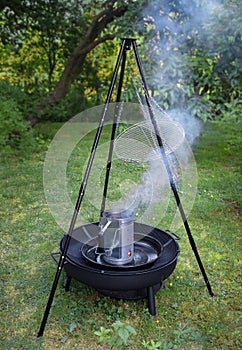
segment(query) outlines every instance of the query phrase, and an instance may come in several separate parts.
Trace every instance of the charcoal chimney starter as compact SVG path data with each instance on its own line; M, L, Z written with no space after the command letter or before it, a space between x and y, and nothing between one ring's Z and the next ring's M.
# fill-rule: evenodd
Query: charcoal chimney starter
M107 263L118 266L127 264L132 262L134 254L134 225L133 221L134 211L127 209L117 210L112 209L104 211L100 222L99 245L99 251L102 251L103 256L103 260Z

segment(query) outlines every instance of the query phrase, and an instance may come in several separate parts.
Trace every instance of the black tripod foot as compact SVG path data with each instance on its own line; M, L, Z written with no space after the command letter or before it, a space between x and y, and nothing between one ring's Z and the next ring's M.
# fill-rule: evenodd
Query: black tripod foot
M155 298L154 293L153 286L149 286L147 289L148 306L148 309L151 315L154 316L156 315Z
M64 285L63 285L65 289L66 293L67 292L70 290L70 286L72 278L70 275L66 274L64 281Z

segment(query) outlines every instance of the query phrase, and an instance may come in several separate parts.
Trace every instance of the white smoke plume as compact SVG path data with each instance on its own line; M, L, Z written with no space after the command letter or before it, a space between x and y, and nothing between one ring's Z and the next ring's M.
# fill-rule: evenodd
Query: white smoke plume
M147 62L147 70L149 71L148 84L155 91L154 97L168 113L172 119L179 122L184 128L188 142L192 144L199 135L202 130L202 122L193 115L187 104L187 98L193 94L190 90L189 82L191 73L187 59L188 52L198 39L203 46L213 52L209 35L212 25L216 27L216 18L219 24L219 19L226 11L226 6L217 0L185 0L175 1L155 0L150 2L143 12L143 16L145 24L150 33L150 37L148 41L146 50ZM215 27L213 32L217 32Z

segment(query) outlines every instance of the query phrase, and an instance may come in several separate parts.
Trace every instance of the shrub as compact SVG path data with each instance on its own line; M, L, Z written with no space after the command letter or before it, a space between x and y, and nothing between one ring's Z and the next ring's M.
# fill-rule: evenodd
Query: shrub
M0 99L0 141L1 153L14 153L18 152L24 155L28 151L33 148L35 144L35 140L29 123L25 120L24 113L27 109L25 102L24 104L25 97L21 90L16 87L9 84L5 82L0 82L0 88L2 92Z

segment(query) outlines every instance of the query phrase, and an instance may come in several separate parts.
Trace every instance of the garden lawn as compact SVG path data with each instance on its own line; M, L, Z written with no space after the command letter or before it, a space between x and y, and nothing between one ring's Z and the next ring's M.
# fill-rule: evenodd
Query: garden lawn
M56 266L49 254L58 250L58 246L63 233L52 217L45 200L43 188L43 167L45 156L50 139L59 125L40 125L36 132L42 133L40 150L23 158L12 156L1 160L1 216L0 255L1 259L0 272L0 349L16 350L93 349L133 349L224 350L241 350L241 258L241 124L230 122L224 123L208 122L203 133L194 147L194 154L198 169L198 191L194 207L189 217L191 229L215 295L213 298L209 295L187 238L185 230L181 227L179 231L181 252L175 272L164 282L162 289L156 294L157 315L153 317L148 314L146 300L130 301L115 300L103 296L95 290L76 281L72 281L70 292L66 293L63 288L63 276L61 276L43 338L36 338L56 270ZM94 134L90 134L87 141L91 144Z

